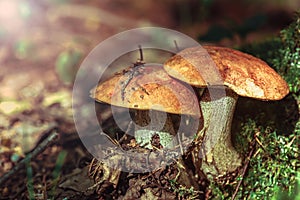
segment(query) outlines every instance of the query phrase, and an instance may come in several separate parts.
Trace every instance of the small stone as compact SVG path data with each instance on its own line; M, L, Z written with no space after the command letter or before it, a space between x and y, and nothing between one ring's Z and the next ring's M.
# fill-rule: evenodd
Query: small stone
M6 187L4 187L2 191L2 196L5 197L9 195L9 189Z

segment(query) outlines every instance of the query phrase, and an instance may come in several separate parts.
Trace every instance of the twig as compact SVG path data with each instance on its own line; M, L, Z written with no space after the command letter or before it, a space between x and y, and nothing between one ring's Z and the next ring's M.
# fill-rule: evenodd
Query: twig
M128 135L133 135L133 133L132 133L134 130L134 126L133 121L130 121L127 127L127 129L124 134L120 139L118 142L121 144L124 140L126 140Z
M141 60L137 60L134 64L133 62L133 67L131 69L124 73L124 75L128 76L128 79L127 79L122 83L121 94L122 101L126 100L125 99L125 95L126 91L125 90L133 78L140 74L139 68L144 66L145 63L143 59L143 51L141 45L139 45L140 59Z
M258 136L260 133L260 132L256 133L254 136L256 141L262 149L266 154L267 155L272 159L276 159L275 158L270 152L268 152L262 143L259 139Z
M266 151L265 147L263 145L259 139L258 139L256 135L255 138L256 142L260 145L263 150Z
M44 140L31 152L27 154L25 158L20 161L13 169L6 173L1 177L0 178L0 185L1 185L9 178L23 167L31 158L35 157L45 150L50 143L58 136L58 134L57 132L53 132Z
M176 40L174 40L175 47L177 52L179 51L179 48Z
M234 200L238 192L240 186L242 182L244 177L249 164L251 158L255 149L255 141L256 141L255 139L252 143L252 148L248 155L247 159L242 172L241 177L241 178L238 183L232 196L231 200Z
M119 142L115 139L111 138L109 135L102 131L100 134L101 135L107 136L105 137L112 143L117 146L121 148L121 146Z
M182 148L182 143L179 133L177 133L177 137L180 149L181 155L184 155L183 146Z
M141 45L138 45L140 54L140 61L142 64L144 60L143 59L143 53Z

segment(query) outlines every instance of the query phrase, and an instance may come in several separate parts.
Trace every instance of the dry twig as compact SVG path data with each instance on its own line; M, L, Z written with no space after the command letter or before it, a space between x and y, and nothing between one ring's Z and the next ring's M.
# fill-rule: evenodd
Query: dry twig
M54 131L44 140L31 152L27 154L25 158L20 161L15 167L8 172L6 173L1 177L0 178L0 185L1 185L8 179L23 167L27 162L31 160L31 158L35 157L45 150L50 143L51 143L57 138L58 134L58 133Z
M255 149L255 140L256 142L255 138L251 143L251 146L252 148L248 155L247 159L246 157L246 162L243 168L243 169L240 180L239 181L232 196L231 200L234 200L238 192L240 186L242 182L246 172L251 158Z

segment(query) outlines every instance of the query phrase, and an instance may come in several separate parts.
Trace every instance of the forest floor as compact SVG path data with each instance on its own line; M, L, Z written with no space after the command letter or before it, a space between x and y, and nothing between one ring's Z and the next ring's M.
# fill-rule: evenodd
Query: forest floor
M106 199L125 195L124 188L128 190L126 199L133 199L142 195L144 199L154 199L153 193L159 194L161 199L175 199L179 194L170 189L170 184L163 184L160 179L162 175L166 179L174 179L178 172L175 166L150 174L131 177L134 182L126 180L125 173L121 175L124 187L118 186L119 191L112 192L110 187L105 187L105 191L97 191L94 180L88 176L91 162L93 158L82 144L75 127L72 110L72 84L68 84L66 80L75 78L68 74L60 73L60 56L69 55L74 49L80 53L80 57L76 65L70 67L75 70L92 49L99 43L110 36L125 30L139 26L159 26L179 29L193 37L205 31L211 22L202 23L204 29L200 29L198 25L193 25L194 29L178 25L178 19L170 7L171 3L162 3L156 4L150 0L142 4L137 1L132 1L130 5L125 1L120 0L115 3L108 1L92 1L88 3L78 0L71 3L53 3L49 0L37 2L16 0L11 2L10 9L17 9L16 7L22 5L24 9L31 9L28 15L19 13L17 17L8 18L15 21L6 20L1 22L8 32L1 35L0 60L0 133L0 199L46 199L50 197L57 199ZM208 197L210 192L206 187L206 182L202 181L203 185L198 188L202 198ZM141 180L139 187L147 188L143 184L147 183L155 192L144 189L144 194L138 194L137 190L128 188L137 187ZM283 27L274 27L263 31L262 35L277 31ZM233 45L232 41L225 40L222 44ZM249 39L261 38L254 34ZM160 15L154 14L159 11ZM166 188L161 188L162 184Z

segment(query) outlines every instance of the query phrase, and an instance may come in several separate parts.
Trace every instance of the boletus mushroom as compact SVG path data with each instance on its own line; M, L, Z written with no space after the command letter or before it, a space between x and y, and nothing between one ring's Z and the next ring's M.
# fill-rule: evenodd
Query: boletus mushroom
M152 149L151 140L154 139L158 140L160 144L153 145L159 148L173 148L177 143L174 136L176 135L170 114L190 115L199 118L200 115L198 101L193 90L188 88L186 84L170 77L163 69L162 65L149 64L136 67L130 67L116 74L112 77L105 81L100 83L92 90L91 95L96 101L107 103L111 105L130 109L134 114L133 120L135 123L135 139L140 145Z
M241 164L242 156L233 148L231 140L231 125L236 103L239 96L248 97L267 101L270 100L280 100L290 92L287 83L270 67L265 62L260 59L245 53L235 50L229 48L212 46L200 46L185 49L174 56L164 63L164 68L168 74L197 88L206 88L200 98L200 106L204 120L204 127L197 133L197 138L203 138L203 147L204 151L202 163L201 169L208 175L215 177L236 170ZM211 98L213 93L215 98Z

